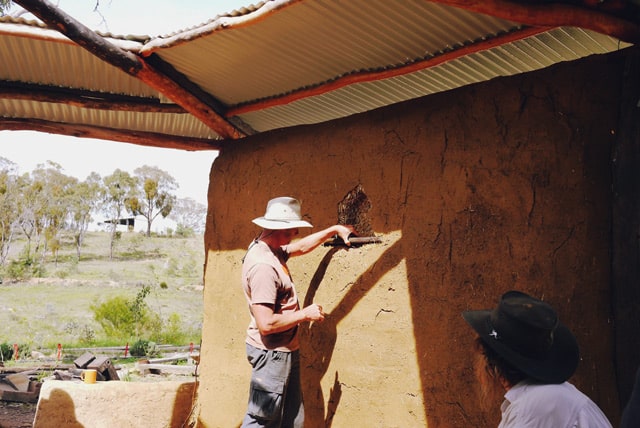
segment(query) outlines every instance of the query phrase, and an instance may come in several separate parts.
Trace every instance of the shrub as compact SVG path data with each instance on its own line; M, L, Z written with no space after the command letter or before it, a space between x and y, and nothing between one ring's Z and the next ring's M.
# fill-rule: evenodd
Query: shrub
M141 340L138 340L132 345L130 349L130 353L132 356L139 357L147 356L147 353L149 349L149 341L140 339Z
M22 359L27 359L31 358L31 346L28 344L18 344L19 354L19 358Z
M128 299L122 296L116 296L97 306L92 305L91 310L93 311L95 320L100 324L108 336L120 338L126 338L130 336L133 331L134 318L130 308Z
M181 272L183 277L196 277L198 274L196 261L192 259L186 259L183 265Z
M2 361L8 361L13 359L13 352L14 354L13 346L5 342L5 343L0 344L0 357Z
M14 349L13 344L5 343L0 344L0 357L2 361L10 361L14 359ZM26 344L18 344L18 358L23 359L30 358L31 354L31 347Z
M149 337L153 339L157 339L161 333L161 321L160 316L149 309L144 300L150 291L150 286L144 286L132 301L122 296L117 296L110 299L98 306L92 305L91 309L94 313L94 318L102 327L107 335L115 339L121 339L126 340L133 338Z
M91 344L95 341L96 337L95 332L91 326L87 325L81 325L75 321L72 321L67 323L64 327L64 331L68 334L77 338L78 342L82 344Z
M130 354L135 357L149 356L149 357L158 355L158 352L156 348L156 343L151 341L140 339L135 342L130 349Z
M29 256L15 260L11 260L6 270L6 273L9 278L13 280L26 280L35 277L43 277L45 273L44 267L35 259Z
M145 256L145 252L142 247L144 242L145 236L141 234L130 234L129 237L126 252L128 254L135 258L141 258Z
M186 238L194 237L195 236L195 232L193 228L180 224L178 224L176 230L175 234L177 237Z
M53 276L54 276L61 279L65 279L69 277L70 273L68 270L64 269L61 269L54 272L53 271Z
M165 324L161 335L162 343L171 344L179 344L187 342L187 335L182 329L182 321L179 314L175 313L172 313Z

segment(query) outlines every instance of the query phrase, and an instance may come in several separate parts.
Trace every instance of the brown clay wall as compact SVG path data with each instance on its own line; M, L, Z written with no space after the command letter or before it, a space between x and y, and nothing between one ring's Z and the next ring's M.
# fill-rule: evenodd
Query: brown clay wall
M624 55L619 53L559 65L527 75L499 79L321 125L296 128L239 141L216 158L210 177L209 212L206 235L205 311L198 413L201 427L238 427L246 406L250 370L244 355L244 332L249 318L239 281L243 250L259 231L250 220L263 214L268 198L289 195L300 198L306 218L318 229L337 222L337 204L352 189L360 184L372 205L366 216L383 243L347 250L322 247L288 263L303 300L321 303L329 315L324 323L302 328L303 379L308 427L496 427L499 402L492 413L481 412L471 366L472 333L459 314L466 309L492 308L503 291L519 289L545 299L558 309L562 321L575 331L583 355L573 382L601 406L616 426L619 410L613 363L613 343L610 316L610 227L611 149L615 136Z

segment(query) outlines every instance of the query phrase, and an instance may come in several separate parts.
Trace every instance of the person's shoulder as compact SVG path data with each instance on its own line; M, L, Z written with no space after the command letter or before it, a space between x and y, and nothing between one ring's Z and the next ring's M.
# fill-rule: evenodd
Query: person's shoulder
M245 261L263 257L266 255L271 254L269 247L261 241L254 241L248 248L244 257Z
M554 406L564 403L579 403L588 400L588 397L578 390L575 386L568 382L564 382L559 384L527 383L519 384L513 388L512 397L514 400L519 399L526 399L527 402L540 404L545 403L553 404Z
M572 383L566 382L556 384L550 383L532 383L525 384L525 388L529 391L536 394L559 395L583 395Z
M588 397L571 384L567 382L559 384L542 384L525 382L517 385L508 391L505 397L510 404L508 410L508 417L518 421L518 426L575 426L576 421L584 421L582 415L596 415L599 411ZM603 424L583 424L577 426L597 426L607 427L611 425Z

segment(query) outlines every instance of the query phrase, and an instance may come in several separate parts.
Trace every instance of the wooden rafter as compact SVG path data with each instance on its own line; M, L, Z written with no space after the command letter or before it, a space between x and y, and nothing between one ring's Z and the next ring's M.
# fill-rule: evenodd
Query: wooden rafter
M542 26L551 27L570 26L588 29L617 38L630 43L640 43L640 25L637 15L633 21L629 9L631 3L618 0L593 2L583 1L584 5L569 4L558 2L525 2L509 0L428 0L432 2L440 3L474 12L481 13L531 26ZM599 7L589 7L589 3L595 3Z
M156 70L139 57L116 46L99 36L82 24L45 0L13 0L18 4L38 17L51 28L60 32L87 50L106 62L141 80L181 106L208 126L223 138L230 138L235 139L246 135L240 131L224 117L223 112L219 112L213 107L205 103L171 79Z
M149 113L163 113L184 114L188 113L181 106L171 103L162 103L156 98L140 97L61 87L57 86L33 84L22 82L0 81L0 99L27 100L38 102L59 103L82 108L117 111L125 111Z
M186 137L141 131L116 129L91 125L87 125L55 122L37 119L25 118L0 118L0 130L20 131L27 130L85 138L89 138L116 141L151 147L178 149L190 151L204 151L221 150L221 146L218 141L207 139Z

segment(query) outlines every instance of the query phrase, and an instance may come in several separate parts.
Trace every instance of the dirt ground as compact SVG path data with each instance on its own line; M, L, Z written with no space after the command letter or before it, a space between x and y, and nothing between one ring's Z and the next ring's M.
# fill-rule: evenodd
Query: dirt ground
M31 428L35 417L37 403L24 403L16 402L0 401L0 428Z

